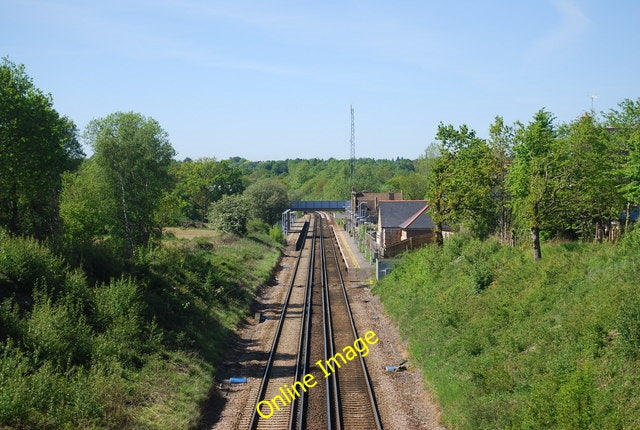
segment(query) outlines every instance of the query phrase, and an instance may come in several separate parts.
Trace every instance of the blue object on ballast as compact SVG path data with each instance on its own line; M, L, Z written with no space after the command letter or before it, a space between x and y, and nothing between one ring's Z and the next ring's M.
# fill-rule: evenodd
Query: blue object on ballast
M247 382L247 378L245 377L231 377L229 380L231 384L244 384Z

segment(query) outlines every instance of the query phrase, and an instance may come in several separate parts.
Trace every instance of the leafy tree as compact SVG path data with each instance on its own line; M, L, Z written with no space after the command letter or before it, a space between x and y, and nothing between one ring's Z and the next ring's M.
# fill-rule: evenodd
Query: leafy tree
M159 207L164 192L168 189L169 183L168 167L175 152L168 140L167 134L155 120L133 112L126 113L116 112L104 118L92 120L87 127L85 135L93 150L96 164L102 170L110 193L104 197L116 202L117 212L114 217L115 222L111 233L124 241L129 255L133 255L135 246L145 243L160 231L155 220L155 213Z
M186 214L189 219L197 219L205 222L209 209L210 204L220 199L222 195L240 193L245 189L240 169L231 166L229 162L206 158L202 158L194 161L178 163L172 168L172 173L176 180L175 193L186 202Z
M247 200L250 216L260 219L272 225L279 221L282 213L289 205L286 187L279 181L275 179L266 179L250 185L246 190L244 194Z
M63 178L63 188L60 200L60 214L63 221L65 237L73 243L89 242L94 239L111 233L112 225L117 213L116 201L105 197L111 193L107 179L104 172L94 160L86 160L77 173L64 173Z
M487 235L495 222L495 206L492 194L495 180L496 160L485 141L476 137L475 132L464 125L457 129L450 125L440 123L436 138L441 142L440 156L433 167L430 183L431 187L427 195L430 205L430 213L436 224L436 235L438 244L442 244L442 228L444 223L459 222L468 226L475 235L482 237Z
M513 158L513 149L515 134L515 127L506 125L502 117L496 116L494 123L490 127L488 144L496 161L495 180L493 194L497 208L498 218L497 222L498 236L502 242L509 242L513 244L514 239L512 228L512 220L513 216L511 208L509 204L510 200L510 195L507 188L506 179L509 167Z
M13 234L33 234L37 237L42 238L51 235L58 230L58 201L61 185L61 175L64 171L74 169L83 155L77 139L76 127L68 118L60 116L53 108L52 98L36 88L22 65L17 66L4 57L0 63L0 226L4 226Z
M234 195L224 195L219 201L212 203L209 217L210 223L217 229L224 232L231 233L242 236L246 234L247 230L247 224L249 213L248 202L246 196L236 194Z
M428 177L424 175L414 172L404 175L394 176L385 183L387 188L402 191L405 199L419 200L424 199L428 189Z
M630 204L636 204L640 203L640 98L634 100L626 99L619 103L619 110L615 109L610 110L606 115L607 124L613 134L613 139L616 144L621 146L621 150L626 156L622 170L622 174L625 179L625 183L621 187L624 197L628 200L627 212Z
M603 228L620 215L624 204L624 198L620 190L621 181L620 174L623 150L620 144L611 138L611 134L593 116L586 114L573 122L559 129L560 137L557 151L562 151L566 160L566 169L569 175L569 189L564 193L560 209L565 209L561 219L573 230L581 231L584 238L588 238L590 227L595 226L595 238L600 242L603 238Z
M570 172L564 169L565 161L557 147L557 134L553 123L554 117L547 111L542 109L534 115L533 121L526 126L519 129L516 134L515 156L513 164L509 171L507 179L508 189L513 197L512 205L520 221L530 229L534 260L539 260L542 256L540 245L540 233L541 229L553 222L553 217L557 212L562 201L562 191L568 190Z

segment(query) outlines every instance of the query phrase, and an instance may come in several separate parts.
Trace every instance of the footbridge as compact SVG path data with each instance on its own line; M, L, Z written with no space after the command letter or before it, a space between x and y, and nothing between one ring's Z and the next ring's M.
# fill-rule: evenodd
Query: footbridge
M291 226L295 221L297 212L328 211L334 212L350 210L351 200L323 200L321 201L295 201L291 202L290 208L283 212L281 224L283 231L285 235L289 233Z
M351 200L317 200L315 201L295 201L291 202L290 210L294 211L345 211L346 207L351 205Z

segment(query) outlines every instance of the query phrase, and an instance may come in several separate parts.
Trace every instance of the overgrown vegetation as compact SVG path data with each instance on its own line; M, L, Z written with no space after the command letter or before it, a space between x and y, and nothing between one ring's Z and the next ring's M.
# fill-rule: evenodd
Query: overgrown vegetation
M279 256L280 245L272 240L267 232L253 232L248 239L222 235L214 239L173 240L166 246L152 245L138 248L135 259L127 262L104 247L97 246L81 266L74 267L43 244L32 239L12 238L5 234L0 235L0 395L0 428L186 428L196 426L202 404L210 387L215 364L220 358L228 335L245 314L258 286L267 282ZM96 272L90 269L109 261L114 262Z
M559 243L542 245L547 258L534 264L525 249L502 245L493 240L481 241L458 235L446 240L442 249L431 247L407 254L391 274L377 284L375 290L409 342L411 355L424 371L427 382L443 409L445 423L456 429L507 428L540 429L585 429L640 428L640 292L637 281L640 277L640 263L637 252L640 242L640 231L636 230L618 244Z

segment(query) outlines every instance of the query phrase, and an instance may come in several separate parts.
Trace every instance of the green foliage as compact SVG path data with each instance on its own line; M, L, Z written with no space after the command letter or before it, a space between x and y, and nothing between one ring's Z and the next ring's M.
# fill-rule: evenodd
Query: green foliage
M286 188L282 183L274 179L267 179L252 184L246 189L244 195L250 216L262 220L271 226L280 220L281 214L289 205L289 201Z
M95 338L96 345L93 359L97 363L107 364L115 360L125 366L142 364L144 353L149 353L149 344L157 340L148 334L154 331L153 327L147 326L144 316L145 307L139 286L130 279L112 280L108 285L104 285L95 289L95 308L94 323L100 334Z
M507 180L508 188L512 196L512 206L520 223L531 230L534 259L541 259L540 240L540 230L554 223L553 217L559 210L562 200L562 192L569 190L569 173L566 168L566 154L559 150L556 130L553 123L554 119L551 113L542 109L534 115L534 119L525 127L520 127L516 132L515 158L513 164L508 173Z
M556 204L556 211L562 215L557 228L576 231L584 240L589 238L592 226L602 227L612 220L616 220L620 214L625 202L619 187L621 181L620 172L624 147L611 138L611 133L591 116L585 115L559 130L561 134L556 150L561 151L564 157L563 168L567 173L567 191L560 194L562 200Z
M6 238L0 238L0 297L19 295L23 300L31 296L36 286L43 286L52 290L62 290L65 280L64 265L61 258L55 255L51 250L34 239L22 238Z
M426 175L414 172L412 172L405 175L394 176L387 181L386 185L389 189L398 190L402 190L404 198L408 200L420 200L424 199L427 193L429 184L429 179Z
M635 100L626 99L619 103L619 110L613 109L606 115L608 125L610 126L614 136L614 141L622 146L623 150L626 155L626 159L621 169L621 173L626 179L625 183L620 185L620 189L628 201L635 203L640 203L640 130L637 125L640 121L640 98Z
M640 295L630 292L622 298L622 304L616 318L616 325L620 338L621 346L625 353L633 358L640 359Z
M274 226L269 229L269 235L271 239L272 239L274 243L283 244L284 244L285 240L285 238L282 229L278 226Z
M175 153L168 139L167 134L155 120L133 112L126 113L116 112L104 118L92 120L87 127L85 135L94 152L95 163L102 172L107 185L107 194L102 197L111 201L111 206L116 209L106 221L111 223L110 230L111 234L125 243L127 254L131 256L136 246L147 243L150 238L159 235L159 227L155 221L155 215L170 184L168 170L171 158Z
M242 195L224 195L222 199L212 204L209 219L212 226L220 231L235 234L241 236L247 233L247 225L249 214L249 203L247 198Z
M147 246L137 249L134 259L125 264L109 262L110 249L103 243L83 243L82 267L92 267L102 261L108 266L101 275L108 278L104 283L89 284L88 279L98 280L96 274L86 276L82 270L70 268L46 246L31 239L11 238L0 232L0 290L4 297L0 306L0 428L173 428L194 427L198 421L201 403L209 391L215 363L220 359L227 337L245 314L258 286L268 281L280 252L264 232L264 240L234 239L209 239L207 251L194 242L174 242L167 246ZM125 272L128 276L109 279L117 271Z
M525 249L503 246L494 241L477 241L459 234L445 241L443 249L429 247L406 255L393 272L377 284L374 289L408 341L410 353L422 369L444 412L444 421L453 428L489 428L566 429L635 428L639 424L640 370L638 333L640 264L635 256L640 235L633 233L619 245L593 244L545 245L546 259L535 263L528 258Z
M0 226L5 226L12 234L32 234L40 238L50 237L59 230L57 201L61 184L60 176L64 171L74 169L78 161L83 155L76 136L76 127L71 121L54 110L52 98L34 86L24 67L13 64L6 57L0 60L0 204Z
M277 179L287 186L290 200L342 200L347 198L350 194L352 186L361 191L377 192L392 191L404 191L409 194L413 193L420 194L423 187L422 179L426 177L425 173L428 169L429 160L422 159L415 163L411 160L398 158L393 160L362 158L356 160L355 178L350 177L349 160L339 160L331 158L327 160L313 159L303 160L301 159L253 162L236 157L228 160L231 166L238 168L252 181L257 182L263 179ZM410 175L417 170L416 164L422 165L421 177ZM393 178L407 176L406 180L400 179L398 184ZM407 185L408 189L401 188Z
M38 361L52 363L56 369L65 369L70 365L87 363L91 356L92 330L80 308L66 303L55 303L48 297L44 295L36 295L35 303L26 325L25 342L26 348L32 351Z
M101 399L104 394L95 382L106 376L96 372L89 372L78 368L62 373L48 362L34 369L32 360L16 347L0 344L0 383L3 387L0 391L0 425L12 428L92 428L99 427L100 416L104 413L105 407Z
M467 225L476 236L485 237L494 229L497 210L493 196L498 161L485 141L476 137L475 132L464 125L457 129L450 125L439 124L437 138L441 142L440 155L433 167L430 179L431 188L427 193L427 198L430 202L429 211L440 232L443 224L457 222Z
M245 187L240 169L231 166L228 161L218 161L214 159L203 158L193 161L176 163L170 168L176 184L173 195L184 202L183 213L186 218L206 222L211 203L218 201L225 195L242 193Z
M63 175L63 188L60 200L60 216L63 221L65 238L72 243L85 243L110 234L113 229L113 220L116 215L117 208L114 200L105 198L110 194L108 182L104 172L94 160L86 160L77 173L67 173Z
M261 234L268 234L270 229L270 225L260 219L252 218L247 223L247 232L250 234L254 233Z

